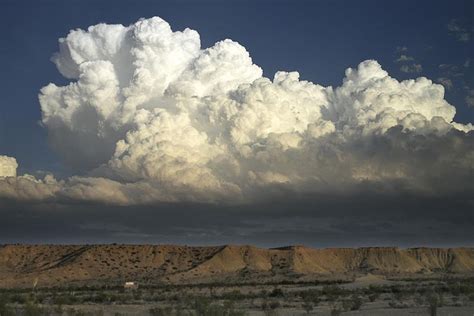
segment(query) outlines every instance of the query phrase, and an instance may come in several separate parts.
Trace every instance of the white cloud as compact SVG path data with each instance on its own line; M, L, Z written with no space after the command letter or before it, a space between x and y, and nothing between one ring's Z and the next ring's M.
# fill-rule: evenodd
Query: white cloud
M452 19L448 24L447 26L449 33L453 35L458 41L465 42L469 42L471 37L472 30L470 30L466 27L461 24L459 20L455 19Z
M0 178L7 177L16 177L18 164L15 158L10 157L2 155L0 155Z
M400 57L395 60L395 61L399 63L403 62L407 62L414 61L414 58L410 56L403 54L401 55L400 56Z
M374 60L363 61L357 68L347 68L342 86L326 87L299 79L298 72L277 72L272 80L262 77L262 70L254 63L243 46L230 40L221 41L206 49L200 49L199 34L191 29L173 33L168 23L159 18L151 18L129 26L100 24L85 31L76 30L60 41L60 51L53 58L60 72L75 81L62 87L51 84L41 89L40 98L43 125L47 128L54 148L64 157L65 161L85 174L59 181L50 176L40 181L28 175L0 180L0 195L8 198L31 199L81 200L119 204L135 204L165 201L247 202L282 187L299 192L321 192L351 188L370 183L401 182L412 189L429 191L446 189L447 181L436 185L428 175L432 170L453 167L472 168L465 156L473 153L469 146L449 147L457 152L447 154L443 161L424 161L426 172L417 170L426 156L413 148L412 141L422 147L428 142L439 150L447 139L456 138L464 142L459 134L472 130L474 126L454 123L455 108L444 99L444 87L424 77L400 82L392 77ZM435 157L446 154L437 151ZM421 72L421 65L414 72Z
M445 77L441 77L437 79L438 82L444 86L447 90L452 89L453 85L453 83L451 79Z
M418 73L422 72L423 69L421 64L418 64L414 63L412 64L406 65L402 65L400 69L402 72L409 73Z

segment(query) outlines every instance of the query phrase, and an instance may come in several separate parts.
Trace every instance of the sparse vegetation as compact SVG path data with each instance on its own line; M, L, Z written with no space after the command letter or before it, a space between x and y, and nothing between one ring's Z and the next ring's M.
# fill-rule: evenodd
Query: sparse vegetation
M0 315L3 316L12 316L14 315L14 311L13 309L8 302L8 300L5 296L0 294Z
M285 314L285 309L289 308L310 314L319 314L329 309L331 315L340 315L350 311L367 310L371 304L382 305L386 308L402 309L423 308L430 315L436 315L442 306L447 306L448 308L474 306L471 300L474 296L473 287L474 279L445 279L410 282L406 281L384 285L361 287L346 287L340 284L316 283L311 284L301 283L282 284L239 285L223 283L208 285L199 284L189 285L141 284L139 290L125 292L121 286L73 286L66 288L37 288L34 292L29 289L0 289L0 315L45 315L98 316L104 312L92 306L102 306L103 311L112 306L143 306L145 314L178 316L221 315L225 316L244 315L246 311L259 309L267 315Z

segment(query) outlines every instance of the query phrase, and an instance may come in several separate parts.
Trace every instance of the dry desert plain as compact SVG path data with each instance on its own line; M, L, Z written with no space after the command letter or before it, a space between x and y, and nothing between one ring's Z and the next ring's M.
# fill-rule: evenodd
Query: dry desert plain
M414 248L404 249L392 247L340 248L315 249L302 246L293 246L269 249L234 245L203 247L167 245L0 245L0 315L253 315L474 315L474 248ZM134 282L139 288L125 289L124 282Z

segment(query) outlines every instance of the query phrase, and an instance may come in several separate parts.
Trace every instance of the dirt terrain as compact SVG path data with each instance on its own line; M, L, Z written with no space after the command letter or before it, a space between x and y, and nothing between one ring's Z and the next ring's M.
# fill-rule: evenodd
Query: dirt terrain
M249 246L232 246L196 247L169 245L113 245L0 245L0 288L57 287L76 285L119 285L126 281L137 281L141 284L205 284L310 282L316 280L342 280L346 281L365 280L364 276L377 279L426 278L461 275L465 276L474 275L474 248L413 248L405 249L388 247L315 249L299 246L266 249Z

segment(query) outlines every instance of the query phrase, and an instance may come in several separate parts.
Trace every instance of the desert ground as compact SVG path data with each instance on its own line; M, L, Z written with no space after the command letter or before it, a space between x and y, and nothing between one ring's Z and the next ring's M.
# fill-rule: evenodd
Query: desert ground
M196 247L178 246L124 245L61 246L5 245L0 248L0 315L234 315L470 315L474 315L474 251L469 248L442 249L438 248L365 248L315 249L299 246L265 249L248 246ZM124 288L125 282L134 282L138 288Z

